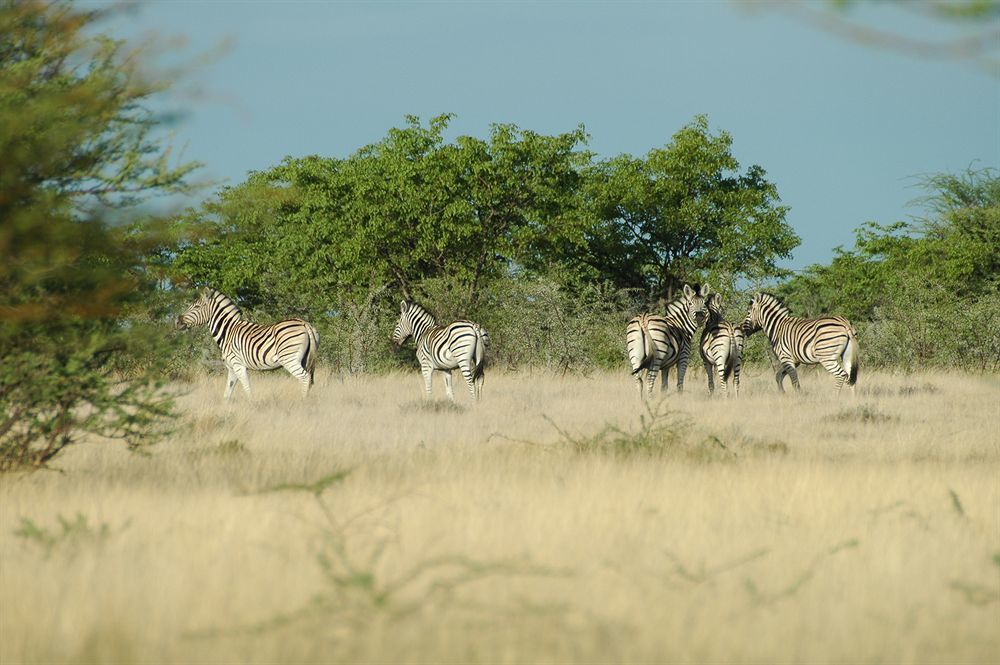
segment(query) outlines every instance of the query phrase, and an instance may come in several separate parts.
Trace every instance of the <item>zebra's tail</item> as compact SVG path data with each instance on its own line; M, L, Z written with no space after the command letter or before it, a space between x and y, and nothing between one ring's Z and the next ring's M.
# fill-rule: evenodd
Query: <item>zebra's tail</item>
M473 357L474 376L482 375L485 362L485 353L486 349L489 345L489 337L487 331L478 325L475 325L476 337L476 342L474 348L474 359Z
M854 331L849 328L848 339L842 358L845 369L849 374L847 384L851 386L856 384L860 363L858 344Z
M319 343L319 334L312 325L307 323L306 328L308 337L308 341L306 349L303 355L302 366L310 374L310 385L314 385L314 375Z

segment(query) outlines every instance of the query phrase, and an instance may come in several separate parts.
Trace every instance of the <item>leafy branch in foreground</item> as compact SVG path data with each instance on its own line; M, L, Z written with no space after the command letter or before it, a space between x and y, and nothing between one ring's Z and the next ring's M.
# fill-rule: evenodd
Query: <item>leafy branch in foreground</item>
M170 348L161 326L137 316L156 289L143 264L152 235L130 234L115 226L116 221L138 221L139 215L124 211L150 195L187 190L185 179L196 163L169 165L169 150L152 137L160 121L143 103L163 86L142 75L139 54L125 53L121 43L95 33L96 23L107 12L78 10L67 2L0 2L0 260L0 471L43 466L85 433L125 439L133 447L152 440L171 405L158 382L161 374L149 351Z
M22 517L20 526L13 531L14 535L28 542L34 543L41 547L48 558L58 547L69 545L75 548L84 543L102 544L115 533L107 522L102 522L98 525L91 525L87 517L81 513L77 513L73 519L58 515L57 519L59 524L58 528L49 529L39 525L29 518ZM120 532L128 527L130 523L126 522L116 531Z
M809 566L784 587L773 591L767 591L760 589L752 579L746 578L744 584L752 606L756 607L772 605L780 601L793 596L807 583L812 579L823 562L833 556L845 550L858 548L860 542L856 539L851 539L832 546L815 557Z
M417 612L461 604L455 595L460 588L492 576L551 576L565 573L516 560L480 561L461 555L439 555L422 560L391 575L384 573L383 560L391 541L387 539L366 539L364 535L348 540L346 527L360 517L387 506L393 499L338 520L332 507L325 498L328 491L344 482L351 475L351 470L338 470L311 482L288 482L276 484L248 494L262 495L280 492L296 492L311 495L327 522L323 532L323 543L315 558L325 586L299 608L248 625L195 631L188 634L191 639L210 639L228 636L257 635L293 626L319 627L340 636L353 638L379 621L396 621Z

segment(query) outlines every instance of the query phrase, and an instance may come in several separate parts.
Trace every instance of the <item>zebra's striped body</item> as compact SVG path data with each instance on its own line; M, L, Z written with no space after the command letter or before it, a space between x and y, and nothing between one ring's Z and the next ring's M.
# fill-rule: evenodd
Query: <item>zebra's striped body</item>
M701 338L700 352L706 372L710 394L715 392L713 372L717 374L722 392L728 396L728 380L732 377L734 392L738 397L741 362L744 343L744 334L742 328L722 319L722 305L721 296L717 293L711 293L707 299L708 317Z
M239 309L231 299L214 289L209 288L177 318L177 327L182 329L207 323L213 337L220 349L229 373L225 395L229 400L238 379L247 394L251 396L247 370L270 370L283 367L301 382L303 396L307 395L312 384L319 341L318 333L312 325L302 319L289 319L270 325L260 325L243 319Z
M644 395L651 398L657 375L662 372L661 392L666 390L670 368L676 365L678 374L677 383L677 392L683 392L684 377L689 360L691 343L696 329L706 318L705 297L709 291L708 285L704 285L699 292L685 284L683 295L667 305L665 315L642 314L629 321L626 330L626 348L633 374L638 384L641 399ZM645 370L646 392L643 391L642 370Z
M446 325L438 326L433 316L418 304L404 300L401 304L401 314L391 338L397 346L401 346L409 336L413 336L416 346L416 352L425 384L425 394L431 396L433 371L443 372L447 396L453 401L452 373L453 369L460 369L474 401L480 400L484 378L485 351L489 341L487 332L479 324L465 320L458 320Z
M810 319L791 316L788 308L772 295L758 292L753 298L746 317L741 327L747 336L762 329L766 334L779 364L775 377L780 391L784 393L783 382L785 374L789 375L796 390L800 389L796 368L800 364L822 364L825 369L836 377L836 389L838 393L845 382L853 387L856 382L859 365L859 352L855 332L850 322L842 317L828 316Z

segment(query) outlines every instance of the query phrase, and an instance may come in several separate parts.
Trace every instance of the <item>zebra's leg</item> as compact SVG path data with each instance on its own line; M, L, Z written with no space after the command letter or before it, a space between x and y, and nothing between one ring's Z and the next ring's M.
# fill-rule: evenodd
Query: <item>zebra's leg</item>
M252 395L250 387L248 375L246 367L242 366L238 366L234 368L238 379L244 390L249 400L252 399Z
M661 385L661 395L666 393L668 388L668 380L669 378L670 368L665 366L662 370ZM652 391L653 382L655 382L655 375L653 380L650 384L649 391L651 397Z
M685 346L681 350L680 357L677 364L677 370L678 374L677 383L677 393L683 393L684 381L689 358L689 347Z
M473 374L474 369L467 364L460 366L460 370L466 383L473 401L477 401L477 397L476 380Z
M640 371L635 373L634 377L637 383L640 400L643 400L645 396L644 386L644 382L641 369Z
M430 398L432 394L432 384L433 370L431 366L421 363L421 371L424 381L424 392L426 398Z
M801 390L796 368L796 364L794 362L784 361L784 372L790 377L793 387L797 392Z
M653 394L653 390L659 370L652 367L648 367L646 375L647 389L647 395L649 399L652 399ZM664 372L663 384L661 387L661 394L665 386L666 378L669 370L663 370Z
M722 392L725 397L729 398L728 387L728 378L726 375L726 369L724 363L720 366L717 366L718 377Z
M298 363L298 361L294 361L282 366L294 377L299 380L301 386L303 398L308 395L312 381L311 374Z
M227 386L225 392L225 398L227 401L231 399L232 394L237 381L237 376L233 368L227 365L228 375L227 382Z
M451 370L441 370L443 377L447 395L450 401L455 402L455 400L452 382L452 378L453 378Z
M714 394L715 387L714 382L713 371L711 365L708 360L703 360L703 364L706 372L709 392L710 396Z
M766 348L766 352L775 374L775 380L780 393L784 393L783 381L786 372L783 362L778 357L772 346L769 343Z
M734 362L733 369L733 380L735 397L739 397L740 373L740 369L741 363L738 357Z
M835 391L839 394L843 385L849 377L848 374L837 360L832 358L830 359L822 360L821 363L826 370L836 378Z

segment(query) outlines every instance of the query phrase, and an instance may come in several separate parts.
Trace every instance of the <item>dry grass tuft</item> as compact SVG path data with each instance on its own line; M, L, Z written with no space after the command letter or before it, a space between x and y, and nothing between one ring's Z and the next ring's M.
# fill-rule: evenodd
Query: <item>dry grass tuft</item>
M0 476L0 662L591 662L994 662L1000 650L1000 436L1000 379L989 376L864 374L856 396L833 397L830 377L807 373L803 395L778 395L769 374L748 369L741 399L708 398L700 370L689 373L688 393L643 406L630 377L616 373L579 378L528 372L488 376L482 404L422 399L418 375L344 377L320 374L313 394L303 402L287 375L254 375L255 402L240 394L223 403L223 375L199 379L180 400L185 417L173 437L144 457L98 441L72 449L60 463L63 472Z

